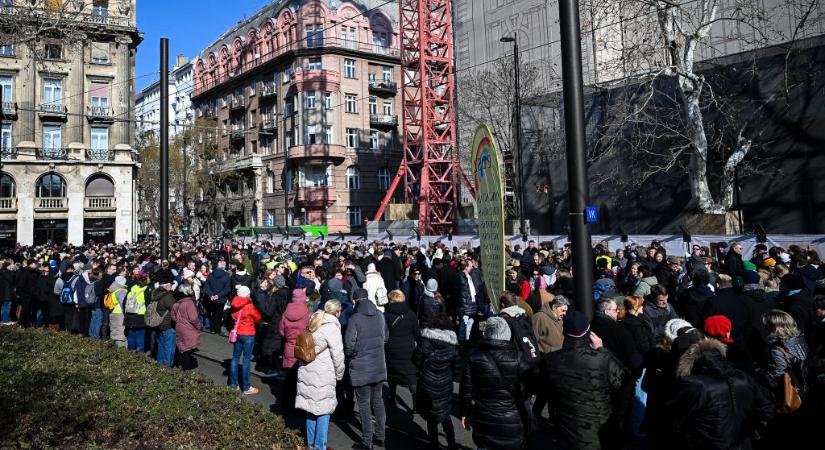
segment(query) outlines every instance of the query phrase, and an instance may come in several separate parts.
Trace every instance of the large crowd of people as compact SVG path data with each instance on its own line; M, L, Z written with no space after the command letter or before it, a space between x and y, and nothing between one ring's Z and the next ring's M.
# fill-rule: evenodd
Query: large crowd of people
M269 380L281 384L280 400L284 414L305 414L307 447L327 450L329 420L350 419L357 408L362 434L354 449L384 448L387 435L386 408L397 401L399 389L408 390L413 398L411 409L425 420L431 449L440 448L439 427L449 449L456 449L455 422L472 431L472 439L479 449L512 450L523 448L537 436L549 436L542 446L566 449L683 448L687 449L814 448L817 420L825 416L825 268L813 249L757 246L751 255L744 255L741 243L694 246L685 254L668 254L659 243L613 249L602 243L593 249L594 318L576 310L570 248L532 242L508 248L505 291L489 299L477 248L429 244L327 240L290 242L244 242L191 238L173 240L168 259L160 261L158 243L22 246L0 250L0 319L5 324L43 328L114 341L117 347L150 354L161 365L193 370L202 332L225 336L233 348L228 384L245 396L259 393L249 377L253 358Z

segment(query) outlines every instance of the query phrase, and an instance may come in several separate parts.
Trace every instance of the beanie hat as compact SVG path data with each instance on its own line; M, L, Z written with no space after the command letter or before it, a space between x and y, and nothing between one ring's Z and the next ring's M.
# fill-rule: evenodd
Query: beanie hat
M732 329L731 321L725 315L715 315L707 318L705 322L704 329L705 333L710 336L717 339L726 344L730 344L734 341L728 336Z
M304 289L296 289L292 290L292 302L305 302L309 299L308 298Z
M492 317L487 320L483 332L484 337L491 340L507 341L509 342L511 338L511 332L506 320L500 317Z
M582 337L590 330L590 325L586 315L578 311L570 311L564 316L563 323L563 331L566 336L575 337Z
M250 298L251 291L250 291L249 287L248 287L244 285L239 285L237 286L236 287L236 291L238 296L244 298Z
M679 334L678 332L683 328L691 328L692 326L690 323L682 319L671 319L666 323L664 331L665 335L671 342L674 341Z
M773 258L766 258L762 263L762 267L767 268L773 268L776 264L776 260Z
M369 297L368 291L364 289L360 288L354 290L353 295L353 300L355 301L359 301L368 299Z
M328 289L332 292L340 292L344 290L343 287L343 283L337 278L333 278L329 280L328 285Z
M183 276L182 278L186 279L195 277L195 272L186 268L184 268L183 271Z
M435 294L438 289L438 283L436 279L432 278L427 281L424 292L424 295L433 298L435 297Z
M804 280L799 274L789 273L784 275L781 279L782 284L783 284L790 290L798 290L804 288Z

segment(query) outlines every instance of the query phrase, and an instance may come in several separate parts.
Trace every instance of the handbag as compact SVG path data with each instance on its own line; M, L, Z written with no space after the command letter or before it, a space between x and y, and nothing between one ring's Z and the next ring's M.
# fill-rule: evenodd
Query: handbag
M776 347L782 352L787 363L787 367L782 379L782 400L778 407L778 412L781 414L789 414L797 411L801 408L802 401L799 389L795 384L791 373L792 369L790 358L788 353L781 345Z
M233 328L229 334L229 343L233 344L237 342L238 334L238 328L240 323L243 316L243 313L247 307L243 307L240 311L237 319L234 324Z

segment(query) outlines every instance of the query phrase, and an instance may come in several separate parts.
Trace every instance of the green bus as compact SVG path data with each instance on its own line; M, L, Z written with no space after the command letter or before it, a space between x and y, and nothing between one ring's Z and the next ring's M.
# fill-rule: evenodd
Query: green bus
M281 236L288 233L291 236L303 236L320 237L329 235L328 226L322 225L301 225L297 226L272 226L250 227L237 227L234 231L234 236L240 238L248 237L257 238L267 238Z

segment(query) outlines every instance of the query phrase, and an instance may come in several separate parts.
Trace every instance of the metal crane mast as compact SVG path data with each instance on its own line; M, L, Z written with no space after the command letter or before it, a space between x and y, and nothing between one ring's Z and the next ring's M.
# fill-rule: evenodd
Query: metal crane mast
M455 144L453 38L450 0L400 0L400 17L403 129L402 134L404 153L401 165L374 219L379 221L397 186L403 181L405 203L418 203L418 229L421 234L436 234L454 232L458 206L458 181L461 174Z

